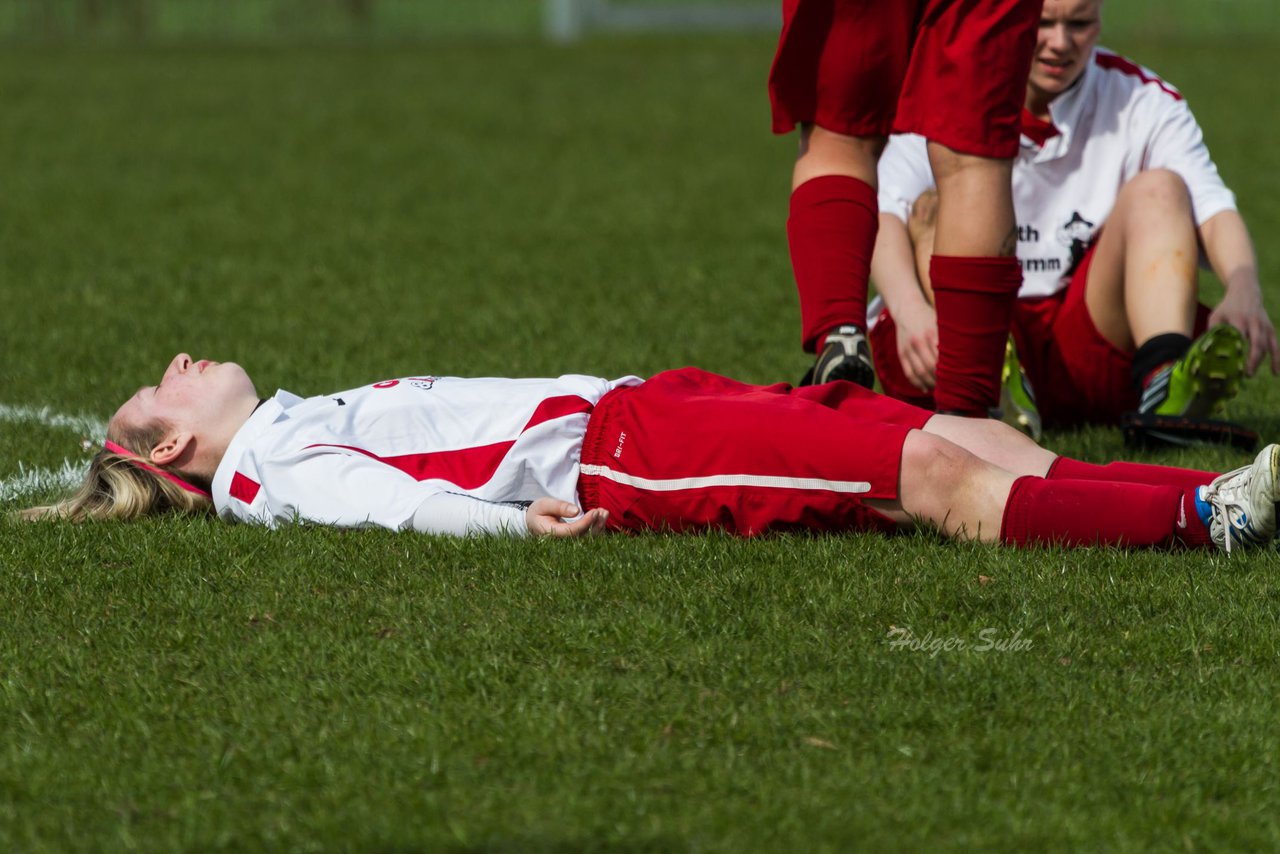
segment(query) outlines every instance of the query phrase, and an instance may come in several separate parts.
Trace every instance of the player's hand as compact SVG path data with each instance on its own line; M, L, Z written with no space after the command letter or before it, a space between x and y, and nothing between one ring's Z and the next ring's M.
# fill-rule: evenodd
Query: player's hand
M600 507L587 512L578 518L580 511L576 505L545 496L534 501L526 510L526 522L529 532L536 536L571 537L599 534L604 531L608 512Z
M933 307L921 299L918 306L894 317L898 355L906 377L914 386L924 392L932 391L936 383L936 369L938 358L938 337L936 313Z
M1268 355L1273 375L1280 372L1280 347L1277 343L1276 332L1263 304L1260 290L1241 290L1237 288L1227 292L1222 301L1210 314L1208 322L1210 326L1220 323L1228 323L1240 330L1248 341L1248 350L1246 360L1246 375L1253 376L1261 363Z

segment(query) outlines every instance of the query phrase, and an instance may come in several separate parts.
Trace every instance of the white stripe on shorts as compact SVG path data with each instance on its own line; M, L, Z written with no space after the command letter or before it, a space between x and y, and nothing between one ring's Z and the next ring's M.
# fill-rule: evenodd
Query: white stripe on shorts
M726 486L819 490L855 494L865 493L871 491L871 484L867 482L829 480L818 478L801 478L744 474L728 474L668 479L651 479L616 471L604 466L584 464L580 466L581 474L599 476L618 483L649 491L664 492Z

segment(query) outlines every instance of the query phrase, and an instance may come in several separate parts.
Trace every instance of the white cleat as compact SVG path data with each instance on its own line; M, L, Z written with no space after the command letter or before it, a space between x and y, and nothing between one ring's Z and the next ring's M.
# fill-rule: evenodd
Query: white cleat
M1212 541L1229 554L1233 546L1249 548L1265 546L1275 538L1277 527L1276 503L1280 500L1280 445L1272 444L1263 449L1251 464L1220 476L1207 486L1200 487L1199 498L1211 508L1209 527Z

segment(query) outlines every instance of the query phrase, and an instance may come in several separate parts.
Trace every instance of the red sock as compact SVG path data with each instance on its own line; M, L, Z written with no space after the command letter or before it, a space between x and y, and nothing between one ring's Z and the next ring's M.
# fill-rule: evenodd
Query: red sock
M1025 475L1015 481L1007 499L1000 539L1005 544L1023 546L1031 544L1106 545L1133 547L1170 547L1179 543L1189 546L1208 546L1209 532L1197 513L1192 491L1173 486L1079 480L1047 480Z
M800 299L803 343L805 351L814 352L821 337L838 325L853 324L865 330L869 266L878 227L878 210L876 192L863 181L848 176L826 175L806 181L792 192L787 229L792 264Z
M1022 281L1021 269L1015 257L974 258L933 255L930 268L937 313L939 350L934 397L937 410L979 416L983 416L999 403L1000 375L1016 297Z
M1045 476L1049 480L1089 480L1174 486L1184 489L1193 490L1214 480L1218 475L1212 472L1165 466L1125 462L1113 462L1106 465L1096 465L1065 457L1057 457Z

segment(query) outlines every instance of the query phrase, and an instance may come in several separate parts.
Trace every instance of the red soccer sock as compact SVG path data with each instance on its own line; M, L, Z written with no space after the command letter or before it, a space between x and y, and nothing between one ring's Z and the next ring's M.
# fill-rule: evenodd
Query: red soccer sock
M976 258L933 255L929 269L935 297L939 342L939 356L936 370L937 384L933 394L938 411L983 416L999 403L1001 369L1017 293L1022 283L1021 269L1015 257Z
M1102 466L1064 457L1057 457L1044 477L1048 480L1084 480L1118 482L1173 486L1190 491L1211 482L1219 475L1212 472L1165 466L1116 461Z
M869 266L878 227L878 210L876 192L865 182L848 176L828 175L807 180L792 192L787 227L791 259L801 305L803 348L812 353L825 333L840 325L853 324L865 330Z
M1198 547L1210 545L1209 532L1197 513L1193 491L1173 486L1079 480L1047 480L1025 475L1015 481L1007 499L1001 531L1001 543L1022 546L1031 544L1106 545L1133 547L1170 547L1176 544Z

